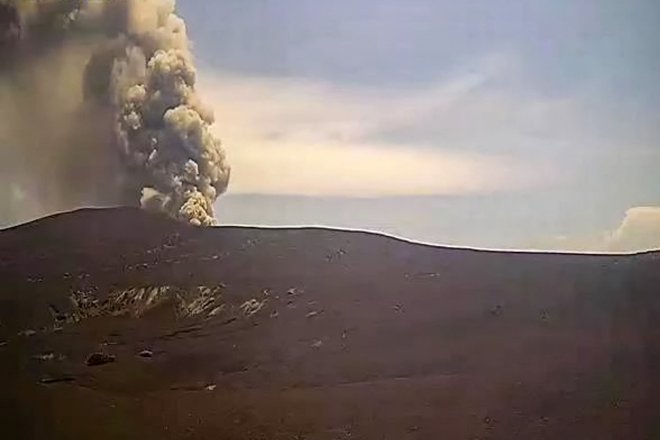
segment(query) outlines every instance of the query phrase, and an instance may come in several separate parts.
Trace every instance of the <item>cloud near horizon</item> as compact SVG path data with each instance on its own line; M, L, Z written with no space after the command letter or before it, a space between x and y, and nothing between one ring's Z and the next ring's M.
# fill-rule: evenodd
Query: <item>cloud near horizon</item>
M580 252L620 252L624 253L637 252L660 249L660 206L639 206L630 208L626 211L621 221L614 229L594 232L589 234L570 236L565 235L538 239L531 243L530 248L541 250L564 250Z
M608 237L607 248L613 251L629 252L643 250L660 249L660 207L652 206L641 206L628 209L619 227Z

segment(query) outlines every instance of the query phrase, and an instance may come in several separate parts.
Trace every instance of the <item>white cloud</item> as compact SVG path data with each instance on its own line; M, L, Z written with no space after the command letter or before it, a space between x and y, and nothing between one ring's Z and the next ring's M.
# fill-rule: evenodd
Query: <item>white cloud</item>
M599 253L611 251L607 246L611 235L611 231L600 231L581 235L558 235L547 237L542 237L531 241L528 246L522 246L533 250L544 251L556 251L579 252L595 252Z
M554 172L541 158L521 157L499 151L482 152L465 146L496 130L492 128L503 123L502 114L517 111L508 118L529 118L539 113L540 101L495 93L486 85L507 66L505 59L493 57L440 82L425 87L394 89L375 87L340 86L324 82L299 79L238 77L209 71L201 75L200 86L206 101L216 110L216 130L227 148L232 169L231 193L366 196L452 194L471 194L523 190L548 184ZM389 141L378 137L389 130L413 125L424 120L432 127L446 127L445 134L440 133L432 139Z
M536 240L529 246L533 249L546 250L560 250L580 252L636 252L649 250L660 249L660 207L648 206L632 207L627 210L620 224L614 230L599 231L581 235L567 235L557 236Z
M500 160L486 156L437 152L429 149L411 148L394 148L364 144L347 146L339 142L327 141L322 143L285 141L265 141L257 147L249 144L238 147L242 150L233 154L231 160L233 168L232 177L233 192L302 195L347 196L370 197L387 195L436 194L466 194L500 190L514 185L509 170L514 167Z
M608 250L625 252L655 249L660 249L660 207L645 206L647 207L635 207L627 210L623 220L618 228L611 235L606 243Z

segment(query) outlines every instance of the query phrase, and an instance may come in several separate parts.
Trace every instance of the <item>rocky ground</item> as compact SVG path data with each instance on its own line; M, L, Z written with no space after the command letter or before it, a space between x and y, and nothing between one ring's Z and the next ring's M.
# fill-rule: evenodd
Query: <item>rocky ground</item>
M373 234L316 229L192 228L134 209L106 209L63 214L0 232L0 434L7 439L361 439L660 439L660 254L605 256L487 252L423 246Z

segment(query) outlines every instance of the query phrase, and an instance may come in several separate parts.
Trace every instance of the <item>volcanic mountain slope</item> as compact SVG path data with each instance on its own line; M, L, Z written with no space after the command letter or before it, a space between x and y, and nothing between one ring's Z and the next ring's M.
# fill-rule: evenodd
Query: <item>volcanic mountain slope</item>
M62 214L0 232L0 427L2 438L67 439L185 438L208 439L660 439L660 297L660 254L605 256L490 252L424 246L374 234L318 229L194 228L134 209L105 209ZM92 366L85 363L93 352L110 363Z

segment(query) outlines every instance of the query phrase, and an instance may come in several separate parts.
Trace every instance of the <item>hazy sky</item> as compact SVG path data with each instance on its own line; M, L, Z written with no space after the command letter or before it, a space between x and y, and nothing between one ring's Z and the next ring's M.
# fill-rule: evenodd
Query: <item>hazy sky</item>
M651 208L660 205L660 43L660 3L654 0L441 1L437 0L180 0L177 8L186 21L198 58L202 93L217 112L217 132L224 140L233 168L229 194L218 200L220 220L227 223L290 224L319 224L380 230L420 240L473 246L589 250L626 250L660 245L660 209Z

